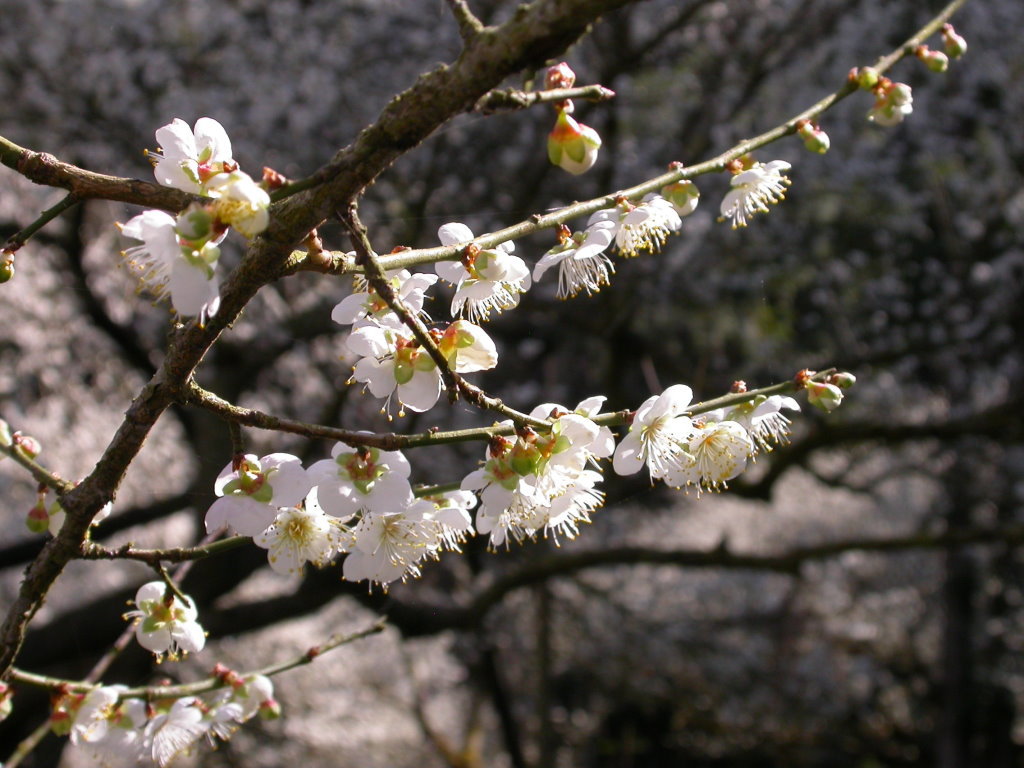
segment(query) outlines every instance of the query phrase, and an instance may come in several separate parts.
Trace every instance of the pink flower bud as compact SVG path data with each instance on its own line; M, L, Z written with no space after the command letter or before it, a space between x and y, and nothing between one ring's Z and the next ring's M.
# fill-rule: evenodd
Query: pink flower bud
M38 440L33 437L22 434L19 430L11 435L12 444L19 449L21 453L31 459L36 458L41 451L41 446Z
M44 533L48 530L49 524L49 515L42 497L41 497L37 504L31 508L26 518L26 525L29 531L37 534Z
M826 153L830 147L830 140L828 135L815 124L810 122L803 122L797 131L803 141L805 146L809 151L821 154Z
M282 713L280 704L275 699L271 698L263 701L259 706L259 714L262 720L270 720L279 719Z
M13 692L9 685L0 682L0 723L4 720L11 714L13 707Z
M943 25L942 33L942 37L946 54L951 58L959 58L967 51L967 43L965 39L956 32L952 24L947 23Z
M813 405L826 412L830 412L836 408L841 402L843 398L842 390L839 387L832 384L811 381L807 383L806 387L808 394L808 401Z
M547 89L570 88L574 85L576 77L574 72L565 61L550 67L549 67L546 74L545 84Z
M915 54L931 71L940 73L945 71L948 67L948 57L942 52L931 50L926 46L920 45L915 50Z
M601 142L600 136L591 128L579 123L564 110L560 110L556 124L548 138L548 151L550 162L575 175L579 175L590 169L596 161Z

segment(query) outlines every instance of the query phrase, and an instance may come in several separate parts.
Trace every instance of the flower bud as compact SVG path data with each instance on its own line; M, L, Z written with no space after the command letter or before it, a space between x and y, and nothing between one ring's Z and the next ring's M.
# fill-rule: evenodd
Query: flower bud
M700 192L696 185L691 180L681 180L661 188L661 195L670 202L679 216L687 216L695 210L699 202Z
M562 62L548 68L546 73L545 84L547 89L570 88L574 85L576 77L574 72L566 62Z
M14 252L5 249L0 256L0 284L5 283L12 279L15 273L14 258Z
M808 121L801 124L798 130L799 135L803 141L805 146L809 151L821 154L826 153L830 146L830 140L828 135L815 124Z
M856 378L852 373L846 372L840 372L830 376L829 383L830 383L842 389L850 389L856 382Z
M258 712L261 719L268 720L275 720L280 718L282 713L280 704L276 700L271 698L263 701L259 706Z
M915 54L931 71L939 73L947 71L948 66L948 57L942 52L931 50L927 46L921 45L915 49Z
M28 435L24 435L20 431L16 431L11 436L11 442L21 453L31 459L35 459L41 451L41 445L37 439Z
M46 533L49 527L49 515L42 497L30 510L26 518L26 526L30 532L37 534Z
M967 43L965 39L956 32L952 24L947 23L943 25L942 33L942 37L946 54L951 58L959 58L967 51Z
M860 89L865 90L872 90L878 82L880 78L878 71L871 67L861 67L857 73L857 83Z
M828 413L835 409L841 402L843 398L842 390L837 386L828 383L811 381L807 383L806 387L808 394L808 400L811 404Z
M4 720L11 714L13 707L13 691L7 684L0 682L0 723Z
M600 137L595 130L578 122L567 114L567 110L560 110L555 126L548 138L548 154L551 162L572 174L579 175L590 169L596 161L602 142Z

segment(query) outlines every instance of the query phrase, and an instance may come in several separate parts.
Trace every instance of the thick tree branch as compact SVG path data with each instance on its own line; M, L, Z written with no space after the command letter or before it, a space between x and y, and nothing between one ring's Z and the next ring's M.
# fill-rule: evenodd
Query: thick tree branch
M181 210L193 201L201 198L176 189L136 179L110 176L89 171L59 160L52 155L28 150L0 136L0 162L37 184L66 189L70 192L68 205L78 201L95 198L118 201L175 212Z

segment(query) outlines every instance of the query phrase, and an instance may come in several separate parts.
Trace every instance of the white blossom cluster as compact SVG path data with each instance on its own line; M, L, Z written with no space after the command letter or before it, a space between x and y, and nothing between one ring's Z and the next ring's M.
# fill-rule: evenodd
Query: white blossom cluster
M159 298L169 294L174 310L183 317L198 317L201 323L216 313L219 306L219 289L216 268L220 253L218 246L231 227L250 238L262 232L268 224L270 198L264 187L240 170L232 157L231 142L223 128L216 120L204 116L191 128L179 118L157 130L156 137L162 151L151 155L156 179L160 184L211 199L209 204L193 203L176 217L159 210L148 210L132 218L121 228L122 234L142 243L124 250L124 256L138 272L143 286Z
M187 752L205 736L211 744L228 739L237 727L257 714L265 718L277 718L281 710L274 697L273 685L269 678L258 674L242 677L229 671L221 675L222 687L205 696L188 696L153 700L127 696L125 686L98 686L86 692L63 694L55 704L51 722L56 732L68 735L71 743L101 765L134 763L151 760L162 768L178 756Z

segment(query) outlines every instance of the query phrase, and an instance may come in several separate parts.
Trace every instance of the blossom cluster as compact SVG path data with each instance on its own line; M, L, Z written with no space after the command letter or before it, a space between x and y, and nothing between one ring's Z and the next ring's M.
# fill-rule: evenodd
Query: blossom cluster
M183 317L198 317L201 324L217 312L219 305L219 288L216 269L220 254L219 245L232 227L249 239L262 232L268 225L270 199L266 189L241 170L233 158L230 140L221 125L211 118L203 117L191 128L180 118L158 129L155 136L162 151L151 155L158 183L208 199L203 202L194 202L176 216L159 210L148 210L134 217L121 227L122 235L142 242L124 250L124 256L139 275L144 287L159 299L169 294L174 310Z
M731 406L691 416L692 390L679 384L643 402L632 416L628 431L618 443L610 427L599 424L604 397L590 397L571 409L550 402L537 406L528 417L547 426L537 428L505 422L503 434L492 433L481 465L462 479L457 490L413 489L410 463L402 452L336 443L330 456L305 468L297 457L282 453L238 456L222 471L214 487L218 497L205 516L208 533L224 530L253 538L254 543L267 551L270 568L286 576L300 573L307 562L322 567L343 553L343 579L382 585L420 575L422 564L446 551L458 551L467 538L478 533L488 536L490 548L541 536L573 539L603 502L601 461L610 458L615 472L630 476L646 465L651 480L698 491L722 489L757 454L787 440L790 422L784 411L799 411L798 401L788 395L752 396ZM829 383L808 379L802 383L823 409L832 410L853 378L846 374ZM177 630L142 643L157 653L167 650L168 638L187 651L181 640L194 616L181 604ZM164 594L162 603L140 593L140 632L154 613L143 605L159 605L164 615L176 605ZM833 398L821 386L840 394Z
M281 709L274 698L273 685L269 678L259 674L244 676L222 669L218 675L223 685L206 697L192 696L143 699L127 695L125 686L98 686L84 692L63 694L55 702L50 726L56 733L69 736L70 742L103 766L114 761L120 764L150 759L162 768L179 755L188 751L205 736L211 744L228 739L237 727L258 714L265 718L277 718Z

